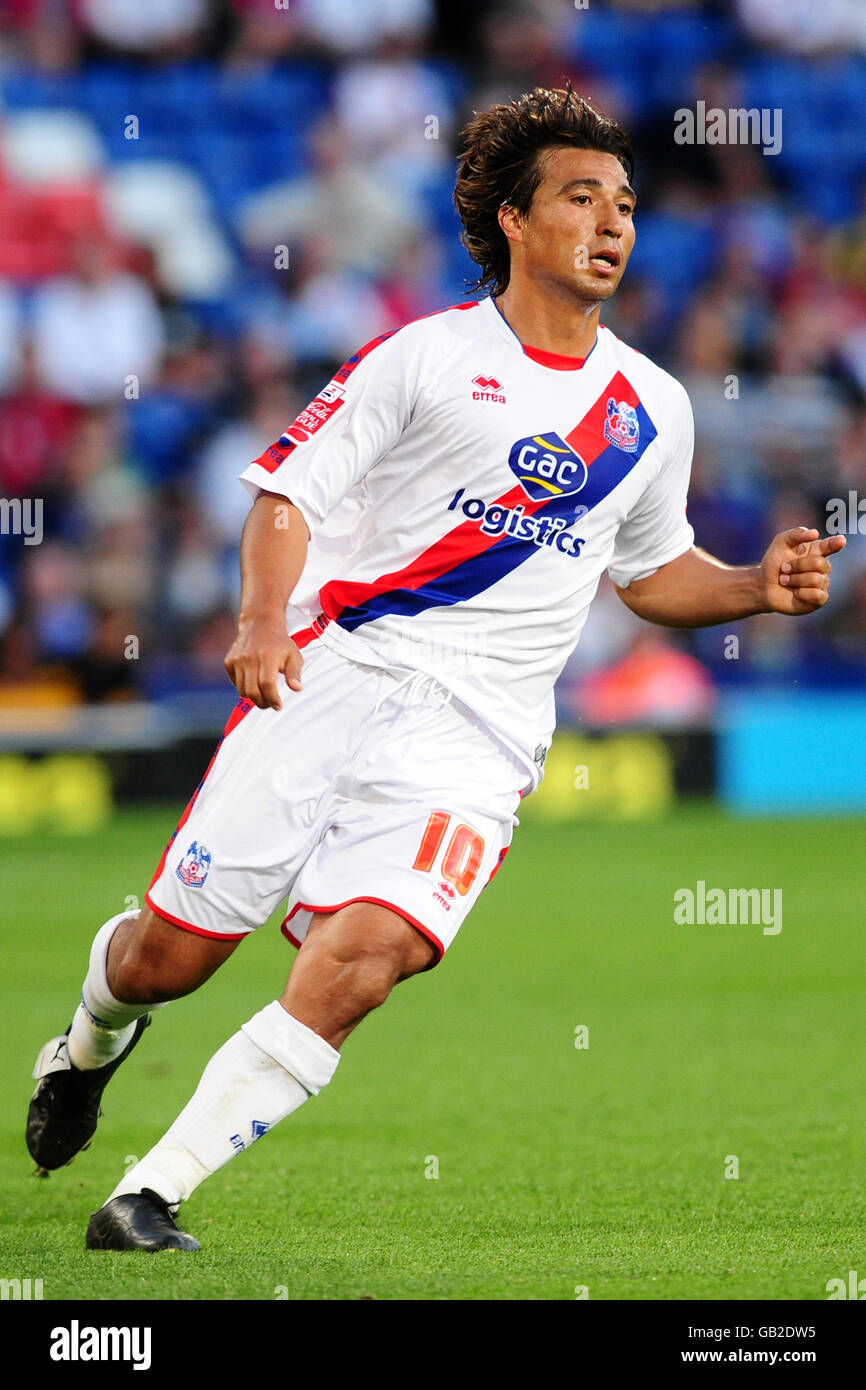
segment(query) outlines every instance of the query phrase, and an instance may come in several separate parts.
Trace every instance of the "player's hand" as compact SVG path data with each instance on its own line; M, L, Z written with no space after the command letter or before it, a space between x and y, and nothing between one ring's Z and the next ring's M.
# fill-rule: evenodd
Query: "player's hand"
M277 685L279 674L283 672L290 690L301 691L300 675L303 660L300 650L286 632L284 619L249 618L240 622L237 636L225 659L224 665L229 677L241 696L249 699L259 708L280 710L282 704Z
M829 556L842 550L846 544L845 538L839 535L820 538L818 530L798 527L775 536L761 563L761 573L767 610L794 616L816 611L828 601L831 567Z

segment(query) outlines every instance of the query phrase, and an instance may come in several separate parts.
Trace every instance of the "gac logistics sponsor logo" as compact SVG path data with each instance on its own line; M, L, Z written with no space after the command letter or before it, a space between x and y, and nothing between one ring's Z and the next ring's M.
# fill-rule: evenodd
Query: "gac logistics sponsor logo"
M519 540L530 540L538 546L553 546L564 554L579 556L585 540L566 529L571 522L561 517L525 515L526 508L519 504L511 508L500 503L486 503L481 497L462 500L465 489L461 488L456 492L446 510L453 511L459 507L467 518L479 522L479 528L485 535L496 536L509 535ZM577 508L572 520L585 513L586 508Z
M555 432L522 438L512 446L508 460L510 468L531 500L537 501L556 496L566 496L578 493L587 482L588 470L583 459Z

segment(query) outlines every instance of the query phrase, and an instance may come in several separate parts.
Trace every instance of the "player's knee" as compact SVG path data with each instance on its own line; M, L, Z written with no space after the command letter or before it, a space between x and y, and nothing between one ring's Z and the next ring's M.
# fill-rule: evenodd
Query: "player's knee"
M366 954L352 962L351 969L354 1002L358 1012L369 1012L381 1006L387 999L399 978L399 974L392 956L386 955Z
M372 915L364 910L366 905L358 904L344 910L345 915L339 924L334 920L332 928L308 944L330 959L320 962L325 968L324 977L340 981L347 1000L358 1014L371 1011L383 1004L397 983L430 965L433 952L428 942L403 919L390 912Z
M125 1003L142 1004L155 1004L175 997L187 991L183 988L184 982L159 954L153 943L145 937L126 942L122 951L112 963L113 967L109 974L109 985L116 998Z
M193 991L211 974L218 964L216 943L198 941L145 907L136 919L121 924L112 941L108 959L108 980L111 991L119 1001L136 1004L155 1004L178 998Z

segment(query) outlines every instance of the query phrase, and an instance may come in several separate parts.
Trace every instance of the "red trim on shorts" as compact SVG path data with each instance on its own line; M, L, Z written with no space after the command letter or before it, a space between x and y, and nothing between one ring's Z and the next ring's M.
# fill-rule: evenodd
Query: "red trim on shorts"
M289 931L287 924L288 918L284 920L281 926L282 935L297 949L301 948L302 942Z
M437 958L428 969L440 962L445 952L445 947L432 931L401 907L387 900L367 895L356 895L336 905L313 905L301 902L297 903L283 921L281 929L285 937L294 945L299 947L301 943L287 930L287 922L300 910L308 911L312 913L330 913L338 911L354 902L368 902L388 908L400 915L414 927L433 945L437 952Z
M156 870L148 886L148 893L162 875L167 855L180 831L188 819L225 739L240 723L245 716L254 708L253 702L245 698L239 698L231 713L204 773L185 809L174 831L164 849ZM200 930L185 923L178 921L178 925L185 926L192 930Z
M249 933L244 933L237 935L211 931L190 923L171 914L154 903L148 890L145 896L145 901L156 914L178 927L204 937L216 940L233 941L242 941Z
M509 849L511 846L510 844L502 848L499 855L496 863L493 868L485 885L486 888L489 884L497 873L502 865Z

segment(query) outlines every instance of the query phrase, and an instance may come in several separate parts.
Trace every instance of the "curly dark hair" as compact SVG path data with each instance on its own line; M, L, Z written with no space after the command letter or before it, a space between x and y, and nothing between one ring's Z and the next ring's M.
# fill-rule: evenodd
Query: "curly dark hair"
M588 101L574 91L569 81L564 88L537 88L507 104L500 104L474 116L460 133L460 165L453 198L464 229L461 240L482 273L472 285L473 290L488 288L494 297L506 290L510 275L510 254L507 240L498 223L499 208L505 204L526 215L543 175L540 152L559 145L610 153L622 163L631 182L635 161L628 137L618 124L596 111Z

